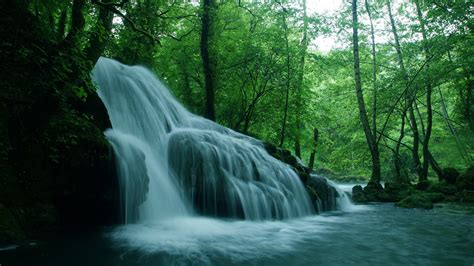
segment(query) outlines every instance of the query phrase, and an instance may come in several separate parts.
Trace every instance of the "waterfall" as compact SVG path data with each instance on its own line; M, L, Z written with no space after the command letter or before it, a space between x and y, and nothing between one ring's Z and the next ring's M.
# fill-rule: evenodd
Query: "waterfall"
M92 72L92 79L98 87L98 94L107 109L113 127L104 133L113 148L117 164L125 222L130 223L155 221L173 217L200 214L211 216L241 218L253 220L293 218L312 214L314 210L304 187L296 173L287 165L269 155L265 150L262 142L229 129L187 111L171 94L164 84L147 69L139 66L127 66L111 59L100 58Z

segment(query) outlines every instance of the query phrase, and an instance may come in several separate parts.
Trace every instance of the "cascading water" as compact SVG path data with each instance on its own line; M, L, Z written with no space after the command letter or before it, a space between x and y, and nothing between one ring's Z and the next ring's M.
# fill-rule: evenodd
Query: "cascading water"
M127 66L108 58L100 58L92 73L92 78L99 88L98 93L107 109L113 127L104 133L115 151L120 182L123 207L126 223L161 220L167 218L190 215L194 212L213 216L228 217L241 217L254 220L291 218L308 215L315 212L303 185L294 171L287 165L270 156L265 150L260 141L238 133L201 117L192 114L177 102L162 83L148 70L139 66Z

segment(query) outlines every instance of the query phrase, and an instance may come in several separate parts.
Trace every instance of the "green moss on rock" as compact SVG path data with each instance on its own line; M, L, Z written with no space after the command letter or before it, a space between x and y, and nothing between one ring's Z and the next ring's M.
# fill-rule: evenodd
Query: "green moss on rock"
M442 172L443 172L442 178L449 184L455 184L458 177L459 177L460 173L454 168L444 168Z
M433 207L433 203L431 199L427 194L428 193L415 193L411 195L396 203L395 206L405 208L415 208L428 209L432 209Z
M458 177L456 181L456 186L461 190L469 190L474 191L474 166L471 166L471 167L467 169L467 171Z
M368 201L363 190L362 186L358 185L357 185L352 188L352 200L357 203L364 203L368 202Z
M440 182L434 183L429 186L426 191L429 192L441 193L447 195L454 195L458 192L458 188L455 185L449 184L444 181Z

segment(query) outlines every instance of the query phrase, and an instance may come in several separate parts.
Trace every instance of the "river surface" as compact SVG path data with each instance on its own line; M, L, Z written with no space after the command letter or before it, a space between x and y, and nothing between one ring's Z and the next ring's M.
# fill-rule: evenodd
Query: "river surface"
M0 250L0 262L1 266L18 265L200 265L204 264L221 265L400 265L474 265L474 216L473 209L460 208L455 205L438 205L434 210L403 209L394 207L393 204L356 205L348 212L332 212L321 215L282 221L235 221L204 218L178 218L155 224L131 225L103 229L98 233L65 236L43 243L29 244L8 250Z

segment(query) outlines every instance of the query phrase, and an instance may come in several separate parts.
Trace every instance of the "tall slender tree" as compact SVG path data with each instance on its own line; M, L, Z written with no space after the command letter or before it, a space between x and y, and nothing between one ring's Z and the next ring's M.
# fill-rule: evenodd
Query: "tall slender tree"
M215 121L216 118L215 113L214 98L215 94L214 83L214 74L213 67L211 61L209 39L212 38L212 15L214 4L213 0L202 0L201 29L200 49L201 53L204 74L205 92L205 117L211 120Z
M282 147L285 139L289 108L290 85L291 73L290 57L289 36L289 32L287 18L287 10L282 7L282 22L284 30L285 48L286 56L286 69L285 90L285 94L284 115L282 121L280 140L279 146Z
M419 136L418 127L416 119L413 108L413 104L416 97L416 90L410 89L411 85L409 78L408 73L405 67L404 59L401 46L395 19L393 14L390 0L387 0L386 3L392 32L394 40L394 44L397 56L398 65L402 75L404 82L405 87L404 92L404 105L401 114L402 120L400 132L400 136L395 149L396 153L395 155L396 157L395 162L400 164L399 151L400 151L401 143L405 134L405 121L407 113L410 121L410 128L412 129L413 137L413 146L411 150L412 154L413 161L417 170L419 176L421 176L421 164L418 153L419 147ZM397 177L400 178L400 171L397 172Z
M380 181L381 172L380 169L380 163L379 152L377 143L376 138L373 134L371 130L366 110L365 103L363 95L362 86L360 66L359 51L359 39L358 30L359 26L357 10L357 0L352 0L352 13L353 45L354 67L355 90L358 103L359 110L359 114L362 125L365 135L368 146L371 154L372 162L372 172L370 181L379 185Z
M426 104L427 114L425 134L423 144L423 161L421 174L419 177L419 181L423 181L427 180L428 175L429 159L429 143L431 135L432 129L433 119L433 115L431 99L432 95L432 84L430 78L430 64L429 62L430 54L428 46L428 40L427 33L423 16L419 0L415 0L417 16L420 26L422 35L423 43L423 49L424 53L427 63L425 68L427 74L426 77Z
M372 86L373 84L372 93L372 134L377 137L377 68L376 53L375 34L373 22L372 14L368 0L365 0L365 5L366 11L368 15L370 24L371 47L372 65Z
M303 84L304 76L305 60L307 52L308 42L309 44L308 37L308 23L306 5L306 0L302 0L303 14L303 32L300 47L300 60L298 68L298 78L296 87L297 91L296 108L296 123L295 146L295 155L301 159L301 140L302 118L302 102Z

